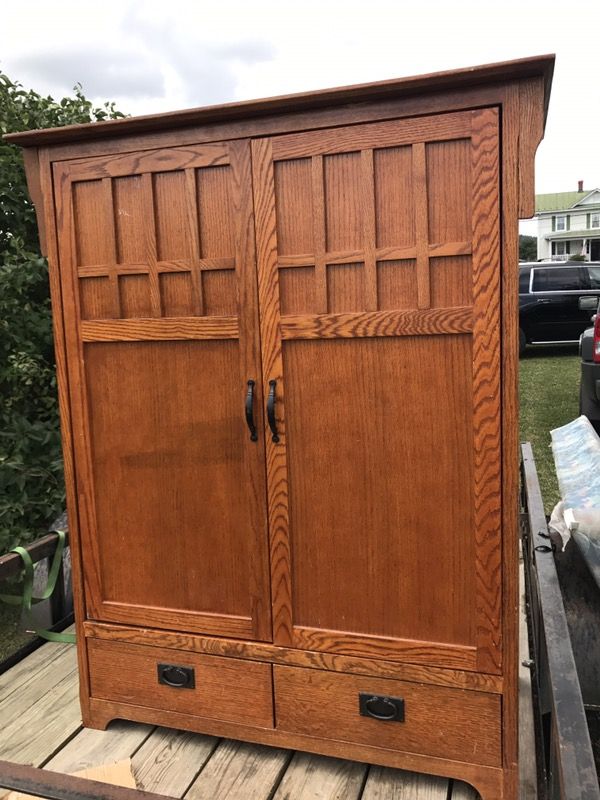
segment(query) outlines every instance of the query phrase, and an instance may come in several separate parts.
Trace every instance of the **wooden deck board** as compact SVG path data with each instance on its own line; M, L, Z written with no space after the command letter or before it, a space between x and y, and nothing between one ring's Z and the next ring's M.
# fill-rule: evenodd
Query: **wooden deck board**
M175 797L183 797L212 755L219 742L217 738L191 733L157 728L134 755L132 761L132 771L139 789Z
M365 764L304 753L296 752L283 776L280 784L274 796L274 800L298 800L298 798L318 798L318 800L360 800L368 768Z
M361 800L448 800L449 781L445 779L381 767L373 766L370 770Z

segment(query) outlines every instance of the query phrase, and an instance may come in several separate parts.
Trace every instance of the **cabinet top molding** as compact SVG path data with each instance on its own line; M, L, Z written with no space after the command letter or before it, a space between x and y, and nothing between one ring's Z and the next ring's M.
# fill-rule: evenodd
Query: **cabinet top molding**
M544 121L546 116L555 61L555 54L544 55L478 66L389 80L286 95L263 99L245 101L129 118L7 134L3 138L8 141L26 147L73 143L124 135L161 132L193 125L230 122L276 114L313 111L327 107L344 106L355 103L381 101L437 92L467 89L535 77L542 78L544 85Z

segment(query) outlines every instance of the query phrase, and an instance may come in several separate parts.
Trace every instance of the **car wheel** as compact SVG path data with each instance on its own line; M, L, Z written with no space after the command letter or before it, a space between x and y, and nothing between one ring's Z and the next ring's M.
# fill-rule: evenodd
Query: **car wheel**
M519 332L519 356L523 355L525 351L527 343L525 333L520 327Z

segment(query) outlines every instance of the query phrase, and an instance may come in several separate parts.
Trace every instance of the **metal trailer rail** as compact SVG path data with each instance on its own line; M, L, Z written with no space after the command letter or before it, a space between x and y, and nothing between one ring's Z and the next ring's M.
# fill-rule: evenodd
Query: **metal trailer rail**
M570 638L566 614L554 558L554 548L548 530L540 488L531 445L525 442L521 448L523 557L525 566L529 626L534 660L532 667L532 683L537 696L534 711L537 717L538 761L542 770L542 789L545 793L545 800L600 800L600 790L578 674Z

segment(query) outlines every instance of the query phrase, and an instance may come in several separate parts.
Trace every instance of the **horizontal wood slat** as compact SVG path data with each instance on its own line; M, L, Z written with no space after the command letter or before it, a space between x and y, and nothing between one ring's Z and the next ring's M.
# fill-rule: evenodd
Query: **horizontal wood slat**
M273 155L274 159L314 156L389 146L395 147L416 142L435 141L470 137L471 132L469 117L459 112L445 114L439 117L419 118L407 120L396 120L384 123L376 123L336 128L326 131L315 131L272 138Z
M475 671L477 666L477 651L475 647L442 644L410 640L332 631L294 625L293 636L295 646L307 650L325 650L331 653L337 653L350 656L375 656L394 661L404 661L416 664L425 664L433 666L448 667Z
M99 178L126 176L153 172L170 171L178 169L197 168L212 166L220 166L229 164L228 146L222 143L210 143L202 145L146 151L114 157L114 155L68 162L61 166L67 170L71 181L87 180Z
M139 625L145 624L160 629L172 629L176 627L183 627L191 632L236 637L250 637L254 635L253 626L251 617L230 614L190 611L178 608L165 608L129 603L122 603L111 601L104 601L100 607L100 614L105 621L121 622Z
M101 341L183 340L188 339L236 339L240 336L237 317L213 316L211 317L187 317L154 319L148 318L117 320L81 321L80 326L81 338L84 342Z
M464 255L470 255L472 251L472 243L466 242L452 242L429 244L427 253L428 257L438 257ZM385 261L415 259L417 255L417 247L388 247L375 248L375 261ZM339 264L360 262L365 260L365 252L361 249L338 251L325 253L323 258L326 264ZM278 268L306 267L315 265L315 255L308 253L278 256Z
M214 258L188 260L182 259L156 262L156 273L185 272L197 269L205 271L231 269L235 269L235 259L230 257ZM79 266L77 270L78 276L82 278L93 277L103 277L109 275L149 274L150 265L146 263L125 263L123 264L106 264Z
M292 315L282 317L280 323L281 335L284 340L297 339L352 338L359 337L392 336L431 334L449 334L470 333L473 329L473 312L471 307L458 307L446 309L400 310L314 315Z

